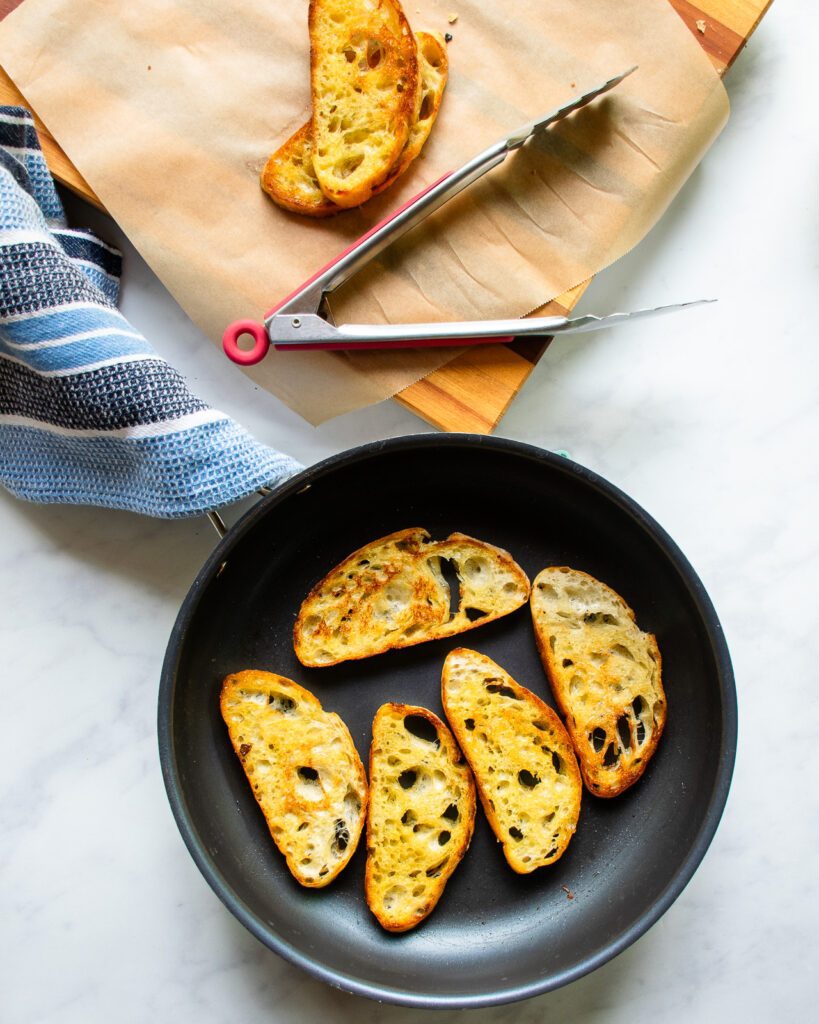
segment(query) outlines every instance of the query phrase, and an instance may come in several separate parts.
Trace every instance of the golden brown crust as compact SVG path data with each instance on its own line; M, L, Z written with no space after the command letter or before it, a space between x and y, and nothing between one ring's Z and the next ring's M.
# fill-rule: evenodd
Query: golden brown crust
M524 874L553 863L563 855L576 829L582 799L582 781L569 735L555 712L531 691L517 683L507 672L484 654L459 647L448 654L442 673L442 701L448 722L473 771L483 809L510 866L516 873Z
M270 156L261 174L260 183L263 190L282 208L307 216L319 218L335 215L342 209L324 196L313 171L312 160L312 123L308 122L303 125L275 152Z
M371 542L351 554L313 587L301 606L294 627L294 650L301 663L311 667L327 666L471 630L516 610L529 598L529 580L510 554L500 548L457 532L441 542L432 541L426 530L411 527ZM450 590L439 565L442 558L451 561L458 577L460 594L457 611L450 615Z
M472 774L447 726L427 708L391 702L382 706L375 715L370 758L371 795L367 819L367 860L365 874L365 894L369 908L387 931L402 932L414 927L431 913L443 894L447 882L468 849L474 829L476 801Z
M667 702L662 683L662 660L655 636L640 631L633 611L615 591L588 574L562 565L544 569L533 582L531 606L536 642L555 700L565 719L588 790L598 796L611 799L638 781L656 750L667 719Z
M311 90L313 102L313 166L323 194L337 205L345 208L362 204L387 177L405 145L415 113L418 85L418 60L416 42L398 0L373 0L372 4L361 5L353 0L311 0L308 17L311 46Z
M312 123L308 122L302 126L268 159L260 178L261 187L278 205L290 211L311 217L320 218L336 215L344 209L327 198L322 191L313 167ZM372 191L373 197L389 188L410 165L419 154L431 131L439 110L448 74L448 60L445 45L441 37L433 33L417 32L416 37L420 67L417 111L406 143L396 163L385 180Z
M247 670L230 675L223 681L219 706L232 742L275 843L284 857L293 876L304 886L319 888L329 884L349 862L359 841L366 816L367 784L363 766L346 725L337 714L326 712L313 694L293 681L270 672Z

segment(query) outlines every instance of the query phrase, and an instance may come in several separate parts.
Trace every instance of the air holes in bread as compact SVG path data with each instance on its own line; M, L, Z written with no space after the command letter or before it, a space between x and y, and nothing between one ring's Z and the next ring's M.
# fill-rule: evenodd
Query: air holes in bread
M488 693L496 693L504 697L515 700L521 700L520 696L511 687L504 685L501 679L493 678L488 678L484 680L486 689Z
M449 605L449 616L450 620L454 618L458 611L460 606L460 583L458 575L454 565L450 559L441 557L436 559L440 573L443 577L446 587L448 588L450 600Z
M620 752L612 741L607 748L603 760L604 767L613 767L618 761L620 756Z
M473 731L475 727L475 722L473 718L468 718L464 720L464 724L467 730Z
M408 809L404 813L401 818L402 824L406 825L410 825L416 823L416 816L412 810Z
M415 783L417 779L417 772L413 769L406 769L398 776L398 781L401 787L406 790L411 788Z
M292 713L296 707L296 702L291 698L283 694L272 692L268 696L267 701L269 705L273 705L275 710L285 714Z
M459 821L459 813L457 805L453 803L448 806L443 813L442 817L450 821L455 822Z
M509 833L510 837L517 841L522 841L524 837L524 833L517 827L514 826L509 829Z
M605 730L599 727L594 729L589 738L595 752L598 753L602 750L606 742L607 736Z
M420 715L406 715L403 722L404 727L410 734L420 739L433 744L438 747L440 743L437 730L434 724L424 716Z
M357 154L351 154L336 163L333 167L333 173L340 179L346 179L360 166L364 159L362 152Z
M628 719L625 715L621 715L617 721L617 730L622 746L626 749L630 749L631 745L631 733Z
M350 832L345 822L340 819L336 819L334 827L334 837L332 849L335 854L339 855L345 851L350 841Z
M321 621L320 615L308 615L302 623L302 629L305 634L310 635L314 634Z
M368 40L366 50L366 61L367 65L371 70L377 68L384 56L381 44L376 40Z
M441 847L445 845L450 841L451 837L451 832L443 830L438 834L438 843Z
M521 786L528 789L532 789L536 786L540 784L540 778L529 771L525 769L521 769L518 773L518 781Z
M485 617L488 613L478 608L467 607L464 612L471 623Z
M315 768L304 766L302 766L297 769L297 774L302 781L315 783L318 781L319 773Z
M423 58L434 68L440 67L441 63L441 56L439 48L435 43L434 39L425 36L423 37L422 50Z
M449 858L445 858L437 864L427 869L425 873L427 877L434 878L439 876L448 862Z
M347 790L344 796L344 809L347 815L348 820L356 822L361 811L361 798L352 790Z
M428 119L434 110L434 94L427 92L423 96L417 120L420 121L424 121Z
M474 556L466 559L462 568L464 575L467 579L478 581L484 577L488 570L488 564L484 559Z

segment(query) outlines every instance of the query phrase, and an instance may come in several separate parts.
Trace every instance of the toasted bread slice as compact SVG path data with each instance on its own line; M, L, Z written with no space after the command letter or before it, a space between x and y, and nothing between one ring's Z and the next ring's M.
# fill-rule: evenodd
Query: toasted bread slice
M529 579L507 552L495 546L455 532L446 541L434 542L423 528L411 528L378 539L354 552L312 588L302 604L294 626L294 650L301 663L311 667L327 666L459 633L482 625L518 609L529 597ZM450 588L441 570L441 558L453 563L460 585L458 610L450 615Z
M661 658L655 637L638 629L633 611L615 591L586 573L566 567L548 567L539 574L532 589L531 608L537 644L556 701L564 715L588 790L601 797L615 797L638 780L656 749L666 721L667 706L661 678Z
M341 212L342 208L328 199L321 190L313 166L312 124L308 121L270 157L261 174L261 187L279 205L293 212L312 217L326 217ZM413 122L407 142L385 181L373 190L372 195L379 194L392 185L419 154L431 131L439 110L448 74L448 58L443 38L438 34L418 32L416 38L418 49L421 88L419 93L418 112Z
M220 708L233 744L274 839L292 874L302 885L316 888L328 885L349 862L359 841L366 815L367 787L364 769L347 728L337 714L325 712L315 696L291 680L269 672L247 670L226 677L222 686Z
M313 143L313 167L325 197L342 207L360 206L385 179L407 142L417 104L418 62L416 42L398 0L311 0L309 10Z
M582 783L571 741L557 714L532 692L516 683L498 664L476 651L461 648L453 650L445 660L442 677L442 700L448 722L473 771L484 811L512 869L521 875L560 859L575 832L581 805Z
M365 883L366 901L381 925L389 931L398 932L409 930L429 915L442 895L447 882L468 849L474 827L476 803L473 777L447 726L429 710L419 707L393 703L383 705L375 716L370 757L371 788L367 824L367 856Z
M313 166L312 121L303 125L275 152L270 156L261 173L260 182L262 189L282 208L310 217L327 217L341 212L343 208L328 200L320 188Z
M448 58L445 41L439 33L429 33L420 30L416 35L418 54L420 86L416 111L407 141L396 162L391 169L387 178L373 193L378 194L390 186L408 167L420 153L429 136L438 114L448 78Z

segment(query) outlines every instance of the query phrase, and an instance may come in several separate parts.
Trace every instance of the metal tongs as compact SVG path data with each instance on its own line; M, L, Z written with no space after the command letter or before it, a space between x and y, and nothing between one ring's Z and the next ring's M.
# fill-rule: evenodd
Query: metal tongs
M261 362L271 344L278 350L340 350L454 346L511 341L515 337L593 331L627 320L680 310L713 300L702 300L603 316L556 317L387 325L348 324L334 325L325 298L389 245L491 169L502 163L510 152L520 148L528 139L613 88L635 70L634 66L539 119L527 124L495 143L455 171L445 175L358 239L315 275L266 314L263 325L251 320L239 320L228 327L223 337L223 348L230 359L244 366ZM238 337L247 334L254 339L250 349L239 349Z

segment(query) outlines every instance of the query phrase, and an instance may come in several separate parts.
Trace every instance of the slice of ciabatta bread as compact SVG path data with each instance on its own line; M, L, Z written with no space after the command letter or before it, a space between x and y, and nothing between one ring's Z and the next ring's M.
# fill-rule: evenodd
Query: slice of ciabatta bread
M310 217L327 217L341 212L342 208L329 200L320 189L313 166L312 122L307 122L298 129L279 149L270 156L261 173L260 182L262 189L282 208Z
M417 106L418 62L416 42L398 0L310 0L309 17L313 142L313 166L321 188L326 197L341 207L357 206L369 198L375 188L385 180L407 141Z
M376 540L354 552L315 585L302 604L294 626L294 651L303 665L314 667L332 665L345 660L360 659L395 648L409 646L476 628L518 609L529 597L529 580L507 551L456 532L445 541L435 542L425 530L413 527ZM450 615L450 589L441 569L441 558L451 561L460 583L458 611Z
M313 165L312 123L308 122L289 138L268 160L261 174L261 187L277 204L290 211L313 217L326 217L341 212L343 208L328 199L321 190ZM392 185L419 154L430 133L440 107L448 74L448 60L444 41L441 35L419 31L416 35L421 85L417 112L407 142L385 180L373 190L372 195L379 194Z
M548 567L538 575L531 592L531 609L537 645L556 701L562 712L580 762L585 783L591 792L602 797L615 797L639 779L656 748L666 721L667 705L661 678L661 656L654 636L638 629L633 611L615 591L586 573L566 567Z
M359 841L366 815L367 787L364 769L345 723L334 713L325 712L315 696L291 680L269 672L248 670L227 676L222 686L220 708L231 739L275 842L295 878L306 887L324 887L333 880L349 862Z
M429 136L439 111L448 76L448 59L446 45L440 33L430 33L419 31L416 35L418 54L420 86L418 94L417 108L407 141L396 162L391 169L387 178L373 193L378 194L390 186L418 156Z
M582 783L571 741L556 713L532 692L515 682L498 664L476 651L462 648L453 650L445 660L442 676L442 700L448 722L473 771L484 811L510 865L520 875L555 862L562 856L576 830L581 805Z
M474 827L476 800L471 772L445 723L425 708L393 703L384 704L375 715L370 759L370 798L367 819L367 854L365 889L367 903L381 925L389 931L402 932L412 928L430 914L440 898L448 880L468 849Z

